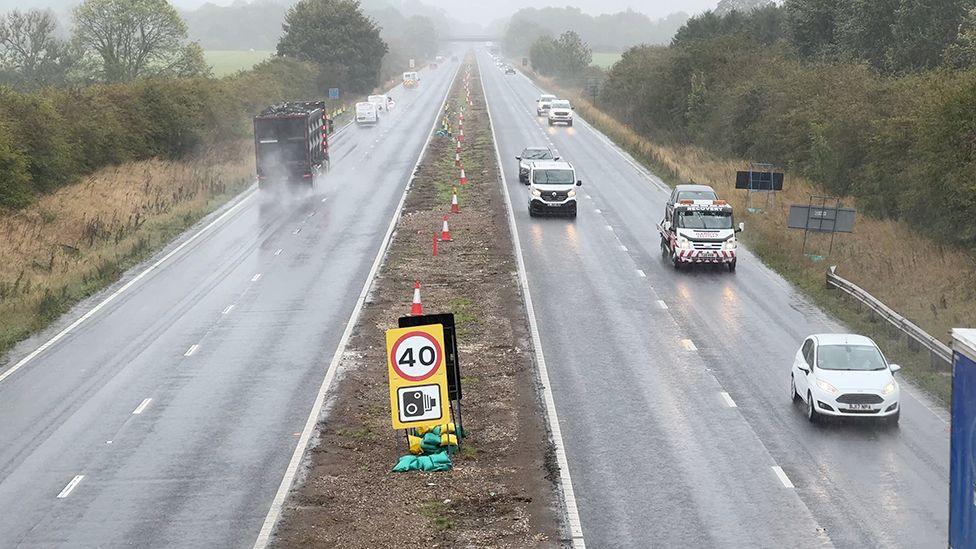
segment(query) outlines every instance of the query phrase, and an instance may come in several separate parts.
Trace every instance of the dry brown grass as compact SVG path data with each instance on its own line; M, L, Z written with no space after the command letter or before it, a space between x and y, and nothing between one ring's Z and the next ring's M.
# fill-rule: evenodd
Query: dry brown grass
M943 246L903 222L858 216L854 234L836 234L831 254L825 261L814 261L801 253L803 231L786 229L787 212L791 204L808 203L810 196L821 193L814 183L788 172L784 192L777 193L775 205L762 213L750 214L746 208L746 191L734 190L735 172L750 167L747 161L722 158L698 147L653 143L595 107L577 93L562 88L550 80L536 76L547 87L572 100L581 116L639 159L650 165L669 183L690 182L711 185L734 205L738 221L745 221L747 226L742 238L765 262L812 295L816 300L856 328L870 331L869 321L852 307L824 290L825 271L828 265L837 265L839 274L861 286L936 337L947 342L950 328L976 326L976 257L960 249ZM943 400L948 394L948 383L943 372L933 376L924 357L898 358L906 362L915 361L918 366L912 374ZM806 247L808 253L827 255L829 236L809 234ZM756 194L753 205L764 205L763 196ZM844 198L843 203L856 206L854 198Z
M254 170L250 142L245 142L200 155L193 159L179 162L152 160L105 168L78 184L63 188L21 211L0 212L0 312L0 352L57 317L74 303L117 279L126 268L146 257L228 198L250 184Z

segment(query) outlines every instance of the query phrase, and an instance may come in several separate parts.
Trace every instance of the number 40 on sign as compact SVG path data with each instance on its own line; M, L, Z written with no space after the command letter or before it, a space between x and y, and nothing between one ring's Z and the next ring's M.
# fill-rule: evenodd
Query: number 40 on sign
M450 417L444 349L444 334L442 324L393 329L386 331L388 372L389 380L392 424L394 429L406 429L427 426L435 426L449 421Z

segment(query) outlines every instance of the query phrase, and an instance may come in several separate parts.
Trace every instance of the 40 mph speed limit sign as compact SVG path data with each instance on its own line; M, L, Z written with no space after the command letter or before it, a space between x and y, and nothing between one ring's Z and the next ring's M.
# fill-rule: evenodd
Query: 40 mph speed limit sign
M432 325L393 329L386 331L388 372L389 380L392 424L394 429L405 429L426 426L435 426L449 421L450 416L445 362L443 325Z

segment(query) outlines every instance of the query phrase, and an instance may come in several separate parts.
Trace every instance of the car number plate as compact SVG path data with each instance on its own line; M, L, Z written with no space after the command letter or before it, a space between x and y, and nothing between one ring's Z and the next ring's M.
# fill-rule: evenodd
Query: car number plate
M550 207L558 207L562 205L563 204L557 203L551 203L547 202L546 204Z
M850 404L848 406L850 410L871 410L875 408L871 405L867 404Z

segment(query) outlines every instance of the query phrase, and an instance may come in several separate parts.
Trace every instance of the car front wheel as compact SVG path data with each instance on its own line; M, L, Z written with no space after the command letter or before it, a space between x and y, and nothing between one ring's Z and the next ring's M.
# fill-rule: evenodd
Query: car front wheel
M800 399L799 395L796 389L795 382L795 377L791 375L790 382L791 400L794 404Z
M820 414L815 408L814 404L814 400L811 393L808 391L807 400L807 418L811 423L815 423L819 422L820 418Z

